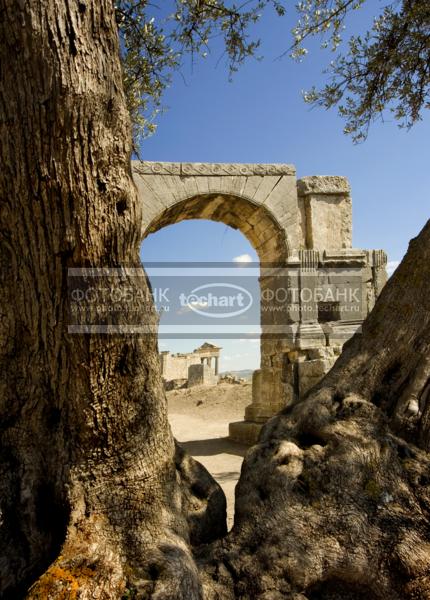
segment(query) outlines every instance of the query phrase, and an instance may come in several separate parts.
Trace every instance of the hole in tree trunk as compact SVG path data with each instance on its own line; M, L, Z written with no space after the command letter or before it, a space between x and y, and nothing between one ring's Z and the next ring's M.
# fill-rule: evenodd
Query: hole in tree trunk
M127 203L125 199L121 199L121 200L117 202L116 207L117 212L119 215L123 215L125 212L127 208Z
M309 448L315 445L324 446L328 444L320 437L312 433L306 432L301 432L295 436L295 437L300 448L305 449Z

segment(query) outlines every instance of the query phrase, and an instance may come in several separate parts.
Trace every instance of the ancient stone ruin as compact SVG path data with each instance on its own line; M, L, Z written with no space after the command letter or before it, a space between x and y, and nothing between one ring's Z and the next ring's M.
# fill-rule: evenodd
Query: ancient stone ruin
M288 164L224 164L135 162L133 168L134 177L139 193L143 215L142 239L165 226L187 219L203 218L222 222L242 232L254 247L260 259L261 315L261 363L253 378L253 400L246 410L244 421L230 424L230 436L238 441L255 442L262 424L284 407L298 400L331 368L341 351L343 344L357 331L371 309L386 280L386 254L381 250L364 250L352 248L352 209L349 183L346 178L337 176L311 176L297 180L295 168Z
M196 385L216 385L218 382L219 364L219 360L221 348L206 342L190 353L180 353L172 354L168 351L160 352L161 371L164 384L167 390L176 387L192 387Z

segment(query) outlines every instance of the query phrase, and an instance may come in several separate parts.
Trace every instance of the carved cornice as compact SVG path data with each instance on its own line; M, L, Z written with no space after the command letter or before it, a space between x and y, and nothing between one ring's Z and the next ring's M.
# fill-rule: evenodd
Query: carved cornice
M316 195L349 195L350 191L350 187L347 178L339 176L310 176L299 179L297 183L299 196Z
M230 163L180 163L137 161L132 161L133 171L140 175L162 175L195 176L246 176L259 175L263 176L270 175L295 175L295 166L288 164L252 164Z
M366 266L369 262L368 252L366 250L349 248L350 249L346 249L324 250L323 255L323 264L326 266L342 265L357 266Z

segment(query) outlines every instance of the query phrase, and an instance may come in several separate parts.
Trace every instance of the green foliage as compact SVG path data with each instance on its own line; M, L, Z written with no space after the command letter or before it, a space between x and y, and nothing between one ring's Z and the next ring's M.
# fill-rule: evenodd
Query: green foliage
M362 35L349 37L346 50L339 53L348 16L354 11L360 9L367 0L302 0L295 4L287 3L294 13L295 25L292 31L292 43L286 52L299 61L307 54L306 41L313 36L321 38L321 47L338 53L327 70L328 82L322 90L313 89L304 94L305 101L329 108L337 106L339 113L346 121L345 132L358 141L365 139L371 122L390 110L400 125L409 127L421 118L422 111L430 106L430 2L426 0L392 0L378 5L379 13L375 18L371 29ZM255 57L261 41L251 36L252 27L259 19L263 10L271 6L280 17L286 14L286 0L244 0L240 3L225 0L170 0L158 8L146 0L117 0L116 13L120 34L125 90L133 123L135 140L154 131L154 120L161 107L162 95L170 83L173 72L181 67L185 56L206 57L215 38L222 38L230 75L249 57Z
M335 106L346 122L344 131L358 141L366 139L370 124L377 119L383 119L388 110L401 127L410 127L422 118L422 110L430 108L430 2L426 0L405 0L387 3L379 15L375 17L371 29L360 36L351 36L348 41L347 51L340 53L327 70L329 81L322 90L313 89L305 94L305 101L328 108ZM305 51L302 44L306 37L329 30L332 50L336 50L341 42L345 18L349 11L359 8L365 0L348 1L339 0L331 4L325 0L308 0L302 3L305 19L294 29L295 39L293 54L298 57ZM319 5L326 5L325 9L315 17ZM312 13L315 19L306 21L306 16ZM326 38L323 45L328 43Z
M124 87L133 125L133 136L135 140L151 133L155 130L154 120L160 109L162 95L170 80L170 73L179 66L179 55L170 45L161 25L156 24L155 19L148 14L148 2L144 1L120 1L116 5L116 16L120 34Z
M164 3L163 8L158 9L147 0L118 0L115 5L120 37L125 92L132 119L135 140L152 133L155 127L154 120L161 108L162 94L169 85L174 71L180 68L185 56L194 56L206 57L210 49L210 42L216 37L222 37L230 73L234 73L247 57L254 56L259 46L259 40L249 38L249 27L259 19L262 9L271 4L281 17L284 13L284 8L279 0L251 0L239 5L218 0L173 0Z

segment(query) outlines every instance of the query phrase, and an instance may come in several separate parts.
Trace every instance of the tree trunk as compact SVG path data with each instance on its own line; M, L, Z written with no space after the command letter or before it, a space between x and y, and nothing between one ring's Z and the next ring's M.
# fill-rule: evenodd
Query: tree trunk
M384 289L360 333L348 342L340 358L328 375L303 401L273 418L263 429L259 442L246 456L237 490L234 531L224 540L201 552L206 578L206 597L308 600L424 600L430 598L430 458L428 453L430 436L430 220L418 237L411 242L407 255Z
M69 334L68 268L138 266L141 220L130 168L131 142L129 120L124 101L114 9L111 0L0 0L0 340L0 597L17 599L25 595L30 584L29 598L105 598L118 598L137 589L142 596L161 597L166 586L187 598L200 598L200 586L188 542L208 541L225 532L225 500L220 490L199 465L177 452L167 421L165 397L160 382L156 336L85 334ZM156 319L145 278L123 274L122 282L132 293L142 324L154 329ZM126 306L117 323L130 324L131 316Z

